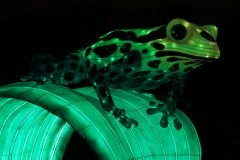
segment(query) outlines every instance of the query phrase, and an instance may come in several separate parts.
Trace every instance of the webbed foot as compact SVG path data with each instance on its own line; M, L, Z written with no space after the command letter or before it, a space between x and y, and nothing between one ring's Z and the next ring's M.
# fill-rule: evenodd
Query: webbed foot
M181 123L178 119L175 114L176 110L176 107L171 105L164 104L152 101L151 102L150 100L149 105L153 107L154 108L148 108L146 111L148 115L152 115L162 111L163 115L159 123L162 128L164 128L168 127L169 121L169 116L173 117L174 118L173 123L176 130L180 130L182 128L182 124Z
M115 108L115 109L112 114L114 115L114 117L118 119L118 121L128 129L130 129L132 127L136 127L138 126L138 122L133 119L132 119L127 116L126 115L126 111L123 109Z

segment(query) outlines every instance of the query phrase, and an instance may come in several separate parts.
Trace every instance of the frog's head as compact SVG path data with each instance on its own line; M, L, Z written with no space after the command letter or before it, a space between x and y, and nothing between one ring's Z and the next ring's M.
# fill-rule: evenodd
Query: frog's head
M164 70L168 70L176 72L187 72L192 70L200 66L206 62L211 62L211 61L220 57L220 51L216 41L217 35L218 30L216 26L212 25L208 25L200 26L189 22L183 19L176 18L171 21L165 26L161 26L158 30L166 33L163 38L152 41L151 44L153 46L155 54L155 58L161 59L161 66Z
M166 28L166 32L167 36L163 39L161 43L165 45L165 51L173 51L186 54L187 55L197 57L208 60L211 59L218 59L220 56L220 51L216 41L218 30L216 26L214 25L208 25L200 26L189 22L183 19L177 18L169 22Z

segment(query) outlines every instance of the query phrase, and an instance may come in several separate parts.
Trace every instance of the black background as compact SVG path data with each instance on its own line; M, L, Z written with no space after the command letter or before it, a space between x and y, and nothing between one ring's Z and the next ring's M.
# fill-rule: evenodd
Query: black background
M209 24L214 24L218 26L219 32L217 40L222 54L220 60L214 63L206 65L195 72L191 74L187 82L184 98L180 104L179 108L187 114L194 124L199 134L202 147L203 156L202 160L219 159L239 159L238 153L240 149L239 112L237 111L240 106L238 101L239 89L239 67L240 59L238 58L240 53L238 46L240 45L238 32L240 31L238 21L240 20L238 12L239 8L237 2L233 1L223 1L219 2L207 1L155 1L151 0L145 1L109 1L111 2L93 0L85 1L55 1L40 0L36 1L26 1L10 2L0 5L0 38L1 42L0 55L0 84L2 85L19 81L19 77L25 74L29 68L28 65L32 55L41 52L45 52L63 55L70 51L81 48L95 41L97 37L110 30L121 28L135 28L152 27L165 24L174 18L179 17L200 25ZM86 157L80 159L97 159L93 152L76 132L74 133L65 152L64 159L78 159L79 155Z

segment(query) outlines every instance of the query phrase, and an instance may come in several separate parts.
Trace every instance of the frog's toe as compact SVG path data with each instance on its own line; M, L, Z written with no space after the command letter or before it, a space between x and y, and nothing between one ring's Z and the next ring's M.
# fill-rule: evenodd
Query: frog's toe
M115 109L112 114L117 118L120 118L125 116L126 112L124 109L115 108Z
M130 129L132 127L138 127L138 122L133 119L130 118L126 116L121 116L123 117L119 117L119 119L118 119L120 123L126 127L128 129Z
M167 114L163 114L163 116L160 121L160 125L163 129L164 128L168 127L168 115Z
M128 121L124 118L118 118L119 121L125 128L130 129L131 128L131 124L127 122Z
M132 119L125 115L126 113L127 112L123 109L116 108L114 112L113 111L113 115L118 119L118 121L128 129L130 129L132 127L136 127L138 126L138 122L136 120Z
M174 125L176 129L176 130L180 130L182 127L182 125L180 121L176 118L173 120Z
M136 120L129 118L128 119L128 120L132 127L138 127L138 122Z
M45 81L44 81L40 79L35 82L39 85L44 85L45 83Z
M21 76L20 81L24 82L29 81L32 79L28 76L23 76L25 77L22 77Z
M156 113L157 113L157 108L148 108L146 111L148 115L152 115Z
M164 105L163 104L159 104L155 102L151 101L149 102L150 106L154 106L154 108L148 108L146 111L148 115L152 115L158 113L158 112L162 112L163 110Z
M149 101L149 105L151 106L155 106L157 103L154 101Z

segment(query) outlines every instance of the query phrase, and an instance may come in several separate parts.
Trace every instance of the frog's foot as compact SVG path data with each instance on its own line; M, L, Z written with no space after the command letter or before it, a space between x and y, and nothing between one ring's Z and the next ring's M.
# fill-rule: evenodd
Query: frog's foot
M28 74L20 78L20 81L24 82L29 81L34 81L34 75L31 73Z
M175 119L173 121L174 125L176 129L176 130L180 130L182 128L182 124L181 123L176 116Z
M21 77L21 79L20 80L24 82L29 81L34 81L38 84L40 85L44 85L46 83L44 82L50 81L48 79L42 76L34 76L33 74L29 74L29 75Z
M133 127L137 127L138 126L138 122L133 119L130 118L126 116L126 111L123 109L115 108L113 112L112 113L117 120L128 129L130 129L133 125Z
M159 123L162 128L164 128L168 127L169 120L169 116L173 117L174 128L175 126L176 130L180 130L182 128L182 124L181 123L178 119L175 114L176 110L176 107L172 107L170 104L170 106L166 104L159 103L157 102L151 101L150 100L149 105L153 107L154 108L148 108L147 110L147 114L150 115L157 114L155 113L162 112L163 114L163 115L160 121L160 123Z

